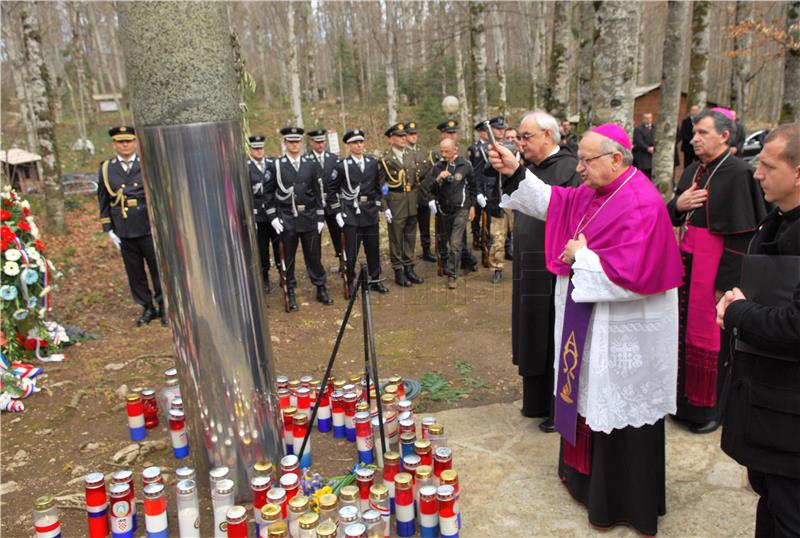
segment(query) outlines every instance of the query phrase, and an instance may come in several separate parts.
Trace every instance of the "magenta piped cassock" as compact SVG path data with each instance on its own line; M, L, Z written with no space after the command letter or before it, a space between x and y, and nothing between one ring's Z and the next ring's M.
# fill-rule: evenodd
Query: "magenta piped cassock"
M584 185L575 188L553 187L546 220L545 239L546 267L555 275L570 275L570 266L558 259L567 242L575 236L579 223L591 220L581 231L586 237L588 247L598 255L605 274L617 285L638 294L657 294L682 285L683 267L673 228L661 195L646 176L640 171L631 167L626 169L611 183L595 190ZM633 172L633 177L612 196ZM605 201L605 206L592 218Z

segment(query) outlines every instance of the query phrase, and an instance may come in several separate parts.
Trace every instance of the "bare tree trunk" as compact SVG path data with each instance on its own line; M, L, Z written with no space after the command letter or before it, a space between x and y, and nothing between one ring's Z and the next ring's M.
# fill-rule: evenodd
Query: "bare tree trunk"
M388 37L388 47L387 56L384 61L384 68L386 81L388 119L388 125L392 125L397 122L398 102L398 93L396 80L395 76L396 72L397 57L396 53L397 45L397 40L395 24L395 18L397 14L395 10L395 3L390 1L385 1L384 4L386 11L384 19L384 35Z
M506 49L505 33L502 14L499 9L499 4L494 3L491 8L492 20L492 32L494 45L495 63L498 80L499 91L497 104L501 114L504 118L507 113L507 87L505 47Z
M734 49L733 66L731 80L731 108L737 111L739 119L744 122L748 111L748 97L751 78L751 60L752 32L745 32L734 39ZM736 24L753 19L753 2L748 0L737 0L736 5Z
M534 48L532 73L534 78L534 107L539 108L545 107L545 97L547 90L546 84L547 72L547 31L546 27L547 13L547 4L540 1L536 3L536 13L534 25Z
M303 14L301 27L305 30L306 67L307 81L307 90L311 97L312 102L318 101L319 93L317 81L317 60L316 31L315 21L311 2L304 2L301 9Z
M578 104L580 119L579 132L583 131L586 125L590 124L592 120L592 97L591 90L593 55L593 50L595 38L595 7L593 2L581 2L579 5L580 15L579 46L578 79Z
M116 19L116 14L114 13L109 22L113 21L115 23L107 25L107 37L112 50L112 55L117 83L117 86L121 92L126 86L126 81L124 67L124 61L118 44L119 34L118 25Z
M550 92L547 107L551 114L559 118L566 118L569 96L569 85L571 73L572 35L572 11L573 5L569 2L555 2L554 27L552 35L551 63L549 77Z
M526 83L528 87L527 100L527 109L534 109L535 94L534 56L535 43L533 26L530 21L534 19L538 6L538 2L534 2L529 6L518 2L516 8L523 13L530 8L531 14L526 14L522 30L525 55L524 66L524 71L529 74Z
M22 24L24 59L29 67L29 87L31 95L33 117L36 125L39 144L39 151L42 158L43 181L46 199L46 220L49 232L60 235L66 232L64 217L64 194L53 119L52 98L49 73L42 54L42 47L35 2L29 1L22 5L21 20Z
M270 102L269 77L265 56L265 50L267 49L267 45L265 41L265 33L260 21L260 18L257 14L253 14L259 22L256 25L256 30L258 34L257 43L259 67L261 77L262 93L265 105Z
M709 2L705 0L695 0L693 4L692 19L692 30L689 83L687 101L689 106L696 104L702 108L706 106L708 89L708 61L710 36L709 17Z
M470 109L467 97L467 90L465 76L465 67L463 55L463 41L464 25L461 17L457 14L455 18L456 22L455 60L456 68L457 90L457 97L459 101L459 113L460 135L465 140L470 130L469 111ZM457 5L454 9L458 9Z
M665 40L662 56L662 69L659 111L656 126L655 151L653 161L652 180L663 194L672 192L674 169L675 135L677 128L681 88L682 57L685 47L686 29L689 17L689 3L679 0L669 0Z
M295 2L286 2L287 14L287 23L289 47L288 51L289 55L290 99L294 126L303 127L300 80L298 58L299 51L295 26Z
M84 60L81 36L81 24L80 20L82 7L78 1L74 5L74 20L72 26L72 45L73 61L76 72L79 108L75 111L78 122L79 136L82 141L87 140L86 123L86 100L84 95L85 89L85 79Z
M781 123L797 122L800 118L800 50L790 50L786 49L784 59L784 71L783 94L780 118ZM787 34L796 42L800 41L800 2L794 1L787 5L786 28Z
M619 123L630 135L632 132L633 110L634 101L633 94L636 61L637 33L634 25L637 19L638 5L618 0L607 0L598 3L597 15L599 36L594 45L594 52L592 90L593 98L592 105L594 125L610 122Z
M21 54L19 40L18 29L12 25L3 25L3 38L12 67L11 72L14 84L16 97L19 105L21 120L25 130L28 150L34 153L38 152L38 142L36 128L31 112L30 97L26 88L27 68ZM7 17L8 13L3 15Z
M481 0L477 0L469 3L470 44L473 73L473 79L475 102L473 121L476 123L487 118L488 112L488 99L486 85L486 62L485 12L488 4Z

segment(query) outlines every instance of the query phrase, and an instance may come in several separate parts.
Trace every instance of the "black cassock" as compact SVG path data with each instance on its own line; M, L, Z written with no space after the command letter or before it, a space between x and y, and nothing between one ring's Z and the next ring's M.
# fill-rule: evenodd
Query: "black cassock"
M554 300L553 296L555 276L545 268L544 243L545 223L515 210L513 232L513 250L514 254L512 296L512 359L523 379L523 414L532 417L552 414L553 377L555 349L554 342ZM568 187L581 185L582 181L576 170L578 161L576 156L569 148L561 147L557 153L547 158L538 165L528 163L527 167L546 184ZM503 185L503 192L510 195L519 185L511 182Z
M675 226L689 225L706 229L723 237L724 251L719 263L714 288L723 292L739 285L742 260L757 225L766 214L766 207L760 187L754 179L752 170L748 164L733 155L726 158L727 152L714 159L703 171L700 161L695 161L682 172L673 200L666 206ZM727 394L730 371L730 347L731 335L723 330L721 337L721 348L717 359L716 402L713 406L703 407L690 404L686 394L686 340L689 294L693 262L693 255L681 250L685 270L684 283L679 290L679 349L677 403L676 417L696 425L715 420L720 420ZM691 186L693 181L709 191L708 203L690 214L678 212L676 205L678 197Z

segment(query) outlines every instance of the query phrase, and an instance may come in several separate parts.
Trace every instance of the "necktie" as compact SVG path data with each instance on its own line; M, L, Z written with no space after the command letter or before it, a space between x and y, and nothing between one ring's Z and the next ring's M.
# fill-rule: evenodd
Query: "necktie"
M125 173L129 173L132 166L132 161L121 160L120 162L122 166Z
M295 160L292 160L291 162L296 172L299 171L299 161Z
M362 160L358 161L358 165L361 172L363 173L364 169L364 162L365 161Z

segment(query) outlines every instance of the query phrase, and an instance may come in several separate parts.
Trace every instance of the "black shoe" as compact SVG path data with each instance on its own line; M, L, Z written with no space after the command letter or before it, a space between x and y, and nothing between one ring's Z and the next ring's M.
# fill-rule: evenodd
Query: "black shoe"
M717 420L712 420L705 423L696 424L692 424L688 429L693 433L700 434L711 433L720 427L720 422Z
M498 284L501 282L502 278L502 270L495 270L490 280L491 284Z
M422 260L424 261L431 262L435 262L438 260L437 259L433 254L430 249L431 248L425 248L423 249Z
M158 317L159 315L160 321L162 326L167 326L167 320L166 313L163 302L159 302Z
M148 324L154 319L158 317L159 315L157 311L154 307L152 303L143 306L143 311L141 315L138 319L136 323L138 327Z
M403 270L398 268L395 272L395 280L396 284L402 287L410 287L412 284L407 278Z
M414 272L413 265L405 268L405 275L408 280L414 284L421 284L425 281Z
M289 288L287 294L288 301L289 305L289 311L291 312L299 310L299 307L296 300L296 297L294 288Z
M317 288L316 300L321 303L326 305L330 305L334 303L334 301L330 297L326 289L325 285L318 285Z
M552 418L547 418L538 425L538 427L542 432L547 433L551 433L555 432L554 422Z
M448 277L448 283L447 285L448 289L456 289L457 287L457 281L456 277Z
M388 293L389 289L381 282L375 282L370 285L370 289L379 293L384 294Z

